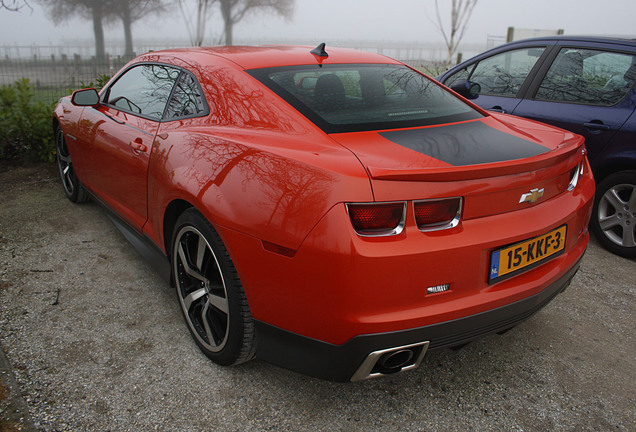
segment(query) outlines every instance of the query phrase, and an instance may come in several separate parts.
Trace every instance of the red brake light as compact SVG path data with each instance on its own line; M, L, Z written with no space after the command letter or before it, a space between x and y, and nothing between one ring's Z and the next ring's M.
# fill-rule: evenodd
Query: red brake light
M456 226L459 220L459 216L461 209L461 197L436 200L416 201L414 204L415 217L418 228L422 230L431 230L449 228Z
M356 204L347 204L348 213L353 227L358 234L365 236L382 236L399 234L404 227L406 202L397 202L395 203L378 203Z

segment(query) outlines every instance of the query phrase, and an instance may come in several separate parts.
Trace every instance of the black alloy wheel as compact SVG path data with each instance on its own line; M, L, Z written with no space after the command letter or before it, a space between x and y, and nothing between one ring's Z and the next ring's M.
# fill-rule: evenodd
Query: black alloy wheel
M55 131L57 162L64 190L67 197L70 201L77 203L87 202L88 198L86 192L83 188L74 170L69 150L68 149L62 128L58 126Z
M254 325L249 309L246 297L235 268L227 251L215 229L197 210L189 209L180 216L176 225L171 257L177 294L186 323L199 348L211 359L218 364L227 365L238 364L249 360L255 355Z

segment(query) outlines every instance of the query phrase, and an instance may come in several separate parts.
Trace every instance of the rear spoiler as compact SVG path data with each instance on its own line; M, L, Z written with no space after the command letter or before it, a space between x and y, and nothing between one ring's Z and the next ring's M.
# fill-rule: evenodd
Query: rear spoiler
M396 169L381 167L367 166L370 177L375 180L410 181L421 181L442 182L468 180L515 174L522 172L536 171L571 159L567 164L573 168L580 163L581 158L586 152L583 138L574 134L571 139L565 141L553 150L533 157L525 162L510 165L510 161L498 162L469 166L409 169Z

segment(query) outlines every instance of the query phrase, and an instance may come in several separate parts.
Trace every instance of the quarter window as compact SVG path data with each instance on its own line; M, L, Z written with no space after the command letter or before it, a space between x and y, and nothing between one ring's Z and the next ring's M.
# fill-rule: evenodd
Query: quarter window
M558 54L542 82L534 98L541 100L578 103L607 106L616 104L622 100L633 85L636 79L636 57L628 54L577 48L562 48Z
M167 120L178 118L195 116L207 112L207 106L201 89L196 79L188 73L184 72L179 78L176 85L169 103L165 116Z
M161 119L173 86L180 72L178 69L162 65L140 65L130 69L121 76L109 89L107 103L121 110L158 120Z
M467 80L469 78L470 70L472 70L474 66L474 64L466 67L457 72L448 78L444 83L445 85L449 87L456 81L463 79Z
M515 97L534 66L545 50L545 47L533 47L509 51L492 56L479 62L475 67L469 78L471 82L478 83L481 87L480 94L507 97ZM465 70L459 73L465 73Z

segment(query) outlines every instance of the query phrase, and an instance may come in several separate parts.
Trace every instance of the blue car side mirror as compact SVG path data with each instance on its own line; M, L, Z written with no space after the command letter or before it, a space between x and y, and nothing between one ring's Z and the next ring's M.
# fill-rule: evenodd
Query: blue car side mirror
M481 86L477 83L472 83L465 79L460 79L453 82L449 87L454 91L468 99L474 99L479 94L481 90Z

